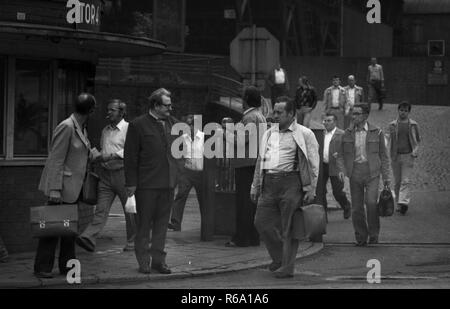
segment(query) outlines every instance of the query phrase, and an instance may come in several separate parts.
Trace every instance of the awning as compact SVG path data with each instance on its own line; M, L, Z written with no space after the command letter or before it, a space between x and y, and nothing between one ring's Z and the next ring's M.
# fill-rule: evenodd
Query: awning
M40 50L47 45L50 51L78 50L101 57L109 58L120 57L147 56L161 53L166 49L167 45L163 42L142 37L137 37L118 34L80 30L76 30L60 27L20 23L0 22L0 45L9 42L10 47L15 44L29 45L33 44L40 45Z

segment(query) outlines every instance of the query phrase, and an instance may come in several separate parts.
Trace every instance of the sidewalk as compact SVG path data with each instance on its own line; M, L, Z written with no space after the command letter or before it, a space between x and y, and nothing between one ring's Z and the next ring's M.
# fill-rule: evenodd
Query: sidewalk
M122 252L125 242L125 222L120 204L119 205L117 198L112 208L108 222L98 241L96 252L90 254L77 246L77 257L81 263L81 286L102 283L110 283L131 282L178 279L191 277L229 272L261 267L269 265L271 261L263 244L259 247L237 248L228 248L223 245L230 239L226 236L215 236L214 240L209 242L200 241L200 216L195 195L191 194L187 202L183 224L181 232L168 231L166 244L167 262L173 273L169 275L155 274L146 275L138 273L138 267L134 252ZM68 284L64 276L59 275L56 261L53 273L56 277L52 279L38 279L33 276L33 270L34 252L11 255L8 263L0 264L0 288L34 288L51 286L60 287ZM323 247L323 243L314 243L306 242L301 244L298 253L297 258L308 256L320 251Z

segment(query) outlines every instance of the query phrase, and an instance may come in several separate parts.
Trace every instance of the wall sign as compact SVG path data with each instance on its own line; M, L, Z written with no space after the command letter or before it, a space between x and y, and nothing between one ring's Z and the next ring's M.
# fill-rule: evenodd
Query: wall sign
M98 30L100 23L101 7L100 0L85 0L81 1L77 0L68 0L66 4L67 12L66 19L67 23L76 25L76 28L90 30Z

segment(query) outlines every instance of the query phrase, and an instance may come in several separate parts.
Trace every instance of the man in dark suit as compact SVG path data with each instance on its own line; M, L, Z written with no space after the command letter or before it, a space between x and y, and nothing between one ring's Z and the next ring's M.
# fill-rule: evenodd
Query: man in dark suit
M139 267L139 272L149 274L152 269L160 273L167 274L172 273L165 262L165 243L170 213L170 208L173 197L173 190L176 183L177 163L171 153L171 146L174 139L171 134L171 129L176 120L169 115L172 108L170 92L163 88L153 91L149 99L150 111L130 122L127 134L124 150L124 161L126 185L129 197L135 193L137 213L137 232L135 240L135 252ZM150 230L152 234L152 238L150 252L148 248L150 237Z
M337 160L338 154L344 133L344 131L336 127L337 117L335 114L327 113L323 122L325 127L324 138L323 165L322 164L323 174L322 190L324 198L323 201L325 209L327 209L326 190L328 180L330 178L334 197L344 211L344 218L347 219L351 216L351 206L344 191L344 183L339 178L339 171L337 165Z

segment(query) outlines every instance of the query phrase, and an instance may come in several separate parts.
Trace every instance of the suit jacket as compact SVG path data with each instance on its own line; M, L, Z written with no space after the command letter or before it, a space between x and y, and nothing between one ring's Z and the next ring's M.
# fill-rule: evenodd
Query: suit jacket
M367 160L369 165L370 175L371 178L379 176L381 172L383 180L389 180L391 173L390 162L385 141L384 135L381 129L368 123L368 130L366 138L366 146ZM346 129L342 139L341 149L338 153L338 162L337 166L349 177L352 177L353 166L355 158L355 134L356 130L354 126ZM341 167L345 167L344 171Z
M364 91L362 87L356 85L354 86L355 90L355 100L354 104L358 104L364 102ZM350 87L348 86L344 87L344 88L346 92L346 99L347 97L345 108L345 113L348 114L352 107L350 102L349 99L349 93Z
M80 194L86 174L88 159L89 157L90 143L87 137L87 132L81 128L72 113L72 115L60 123L54 130L51 145L51 149L41 176L39 186L39 190L48 196L53 189L61 192L62 200L67 203L72 203L76 202Z
M332 105L332 93L333 85L325 90L324 95L325 112L326 112L331 109ZM347 97L345 89L343 87L339 86L339 109L344 110L347 103Z
M234 153L236 159L231 160L231 165L236 168L252 166L255 166L257 157L259 150L259 140L260 132L259 123L266 123L266 118L262 114L259 108L253 108L246 111L240 123L245 126L249 124L256 124L256 131L249 131L245 130L245 145L238 144L239 140L234 139L237 146ZM245 158L238 158L238 149L240 153L243 149L245 152ZM249 149L254 147L256 148L256 152L252 154ZM238 134L243 134L242 133L234 132ZM249 156L253 156L254 154L254 159Z
M297 146L297 150L299 161L299 172L304 192L311 191L316 192L317 183L319 172L320 157L319 154L319 145L314 134L310 129L298 124L295 122L293 134ZM251 188L251 193L253 194L257 193L262 194L262 187L263 173L261 161L261 155L259 155L257 161L254 174L253 182ZM275 130L274 126L264 133L261 142L261 149L264 149L264 155L270 135Z
M176 137L170 134L172 126L176 121L174 117L169 117L166 122L166 132L162 125L152 116L148 113L144 114L129 123L124 150L124 157L125 179L126 186L135 186L139 189L171 189L175 187L176 183L177 171L179 167L179 163L172 155L171 150L171 146Z
M342 139L344 134L344 130L342 130L336 127L336 130L330 142L329 149L329 160L328 164L329 170L329 175L332 176L338 176L340 170L344 170L344 166L338 167L339 162L338 164L337 156L340 150L341 148ZM333 154L337 154L335 157Z

